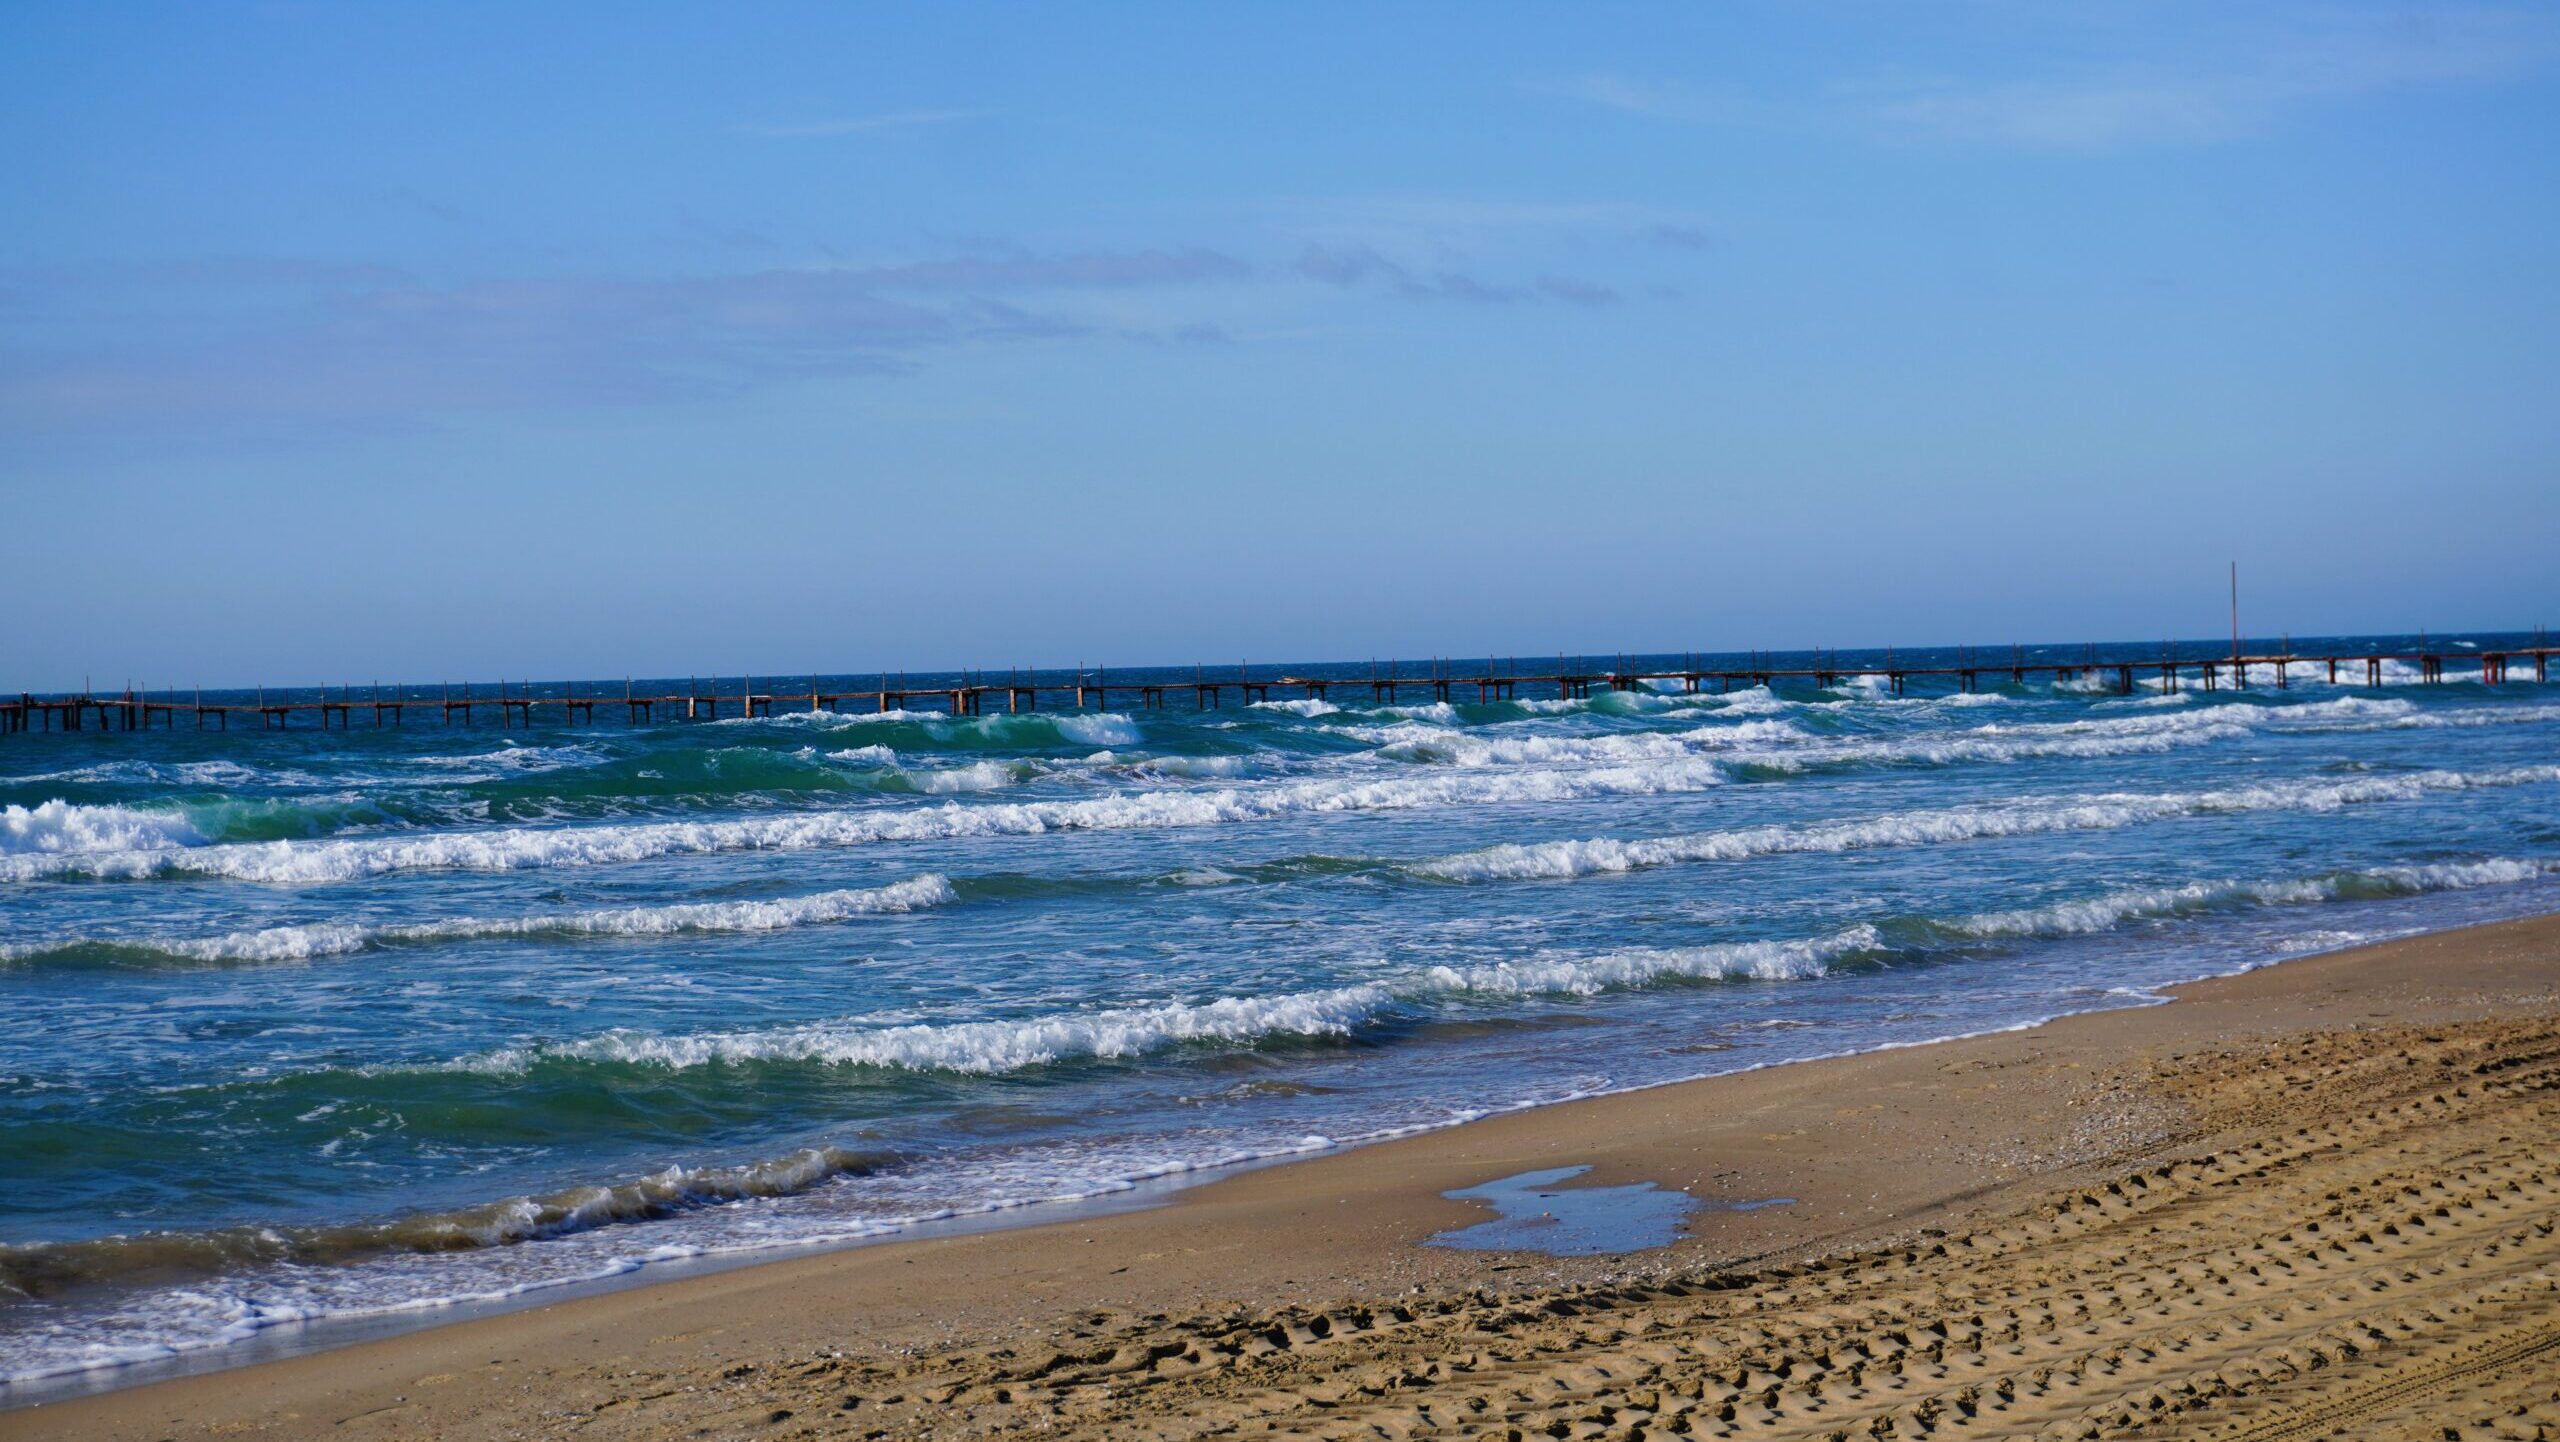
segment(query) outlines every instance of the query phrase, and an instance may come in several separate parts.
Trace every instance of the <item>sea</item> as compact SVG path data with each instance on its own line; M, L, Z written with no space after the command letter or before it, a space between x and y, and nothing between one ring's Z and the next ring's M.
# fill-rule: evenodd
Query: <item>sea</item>
M1612 1091L2161 1002L2163 986L2362 942L2560 909L2560 695L2523 665L2489 686L2473 658L2526 637L2429 637L2443 670L2255 666L2246 689L2161 686L2162 644L2023 648L2016 660L2099 662L2079 678L2010 680L2011 649L1895 653L1898 666L1983 665L1980 691L1953 680L1644 687L1372 695L1372 662L1251 668L1337 682L1196 708L1193 667L1110 672L1115 687L1162 682L1166 703L1000 712L794 708L741 719L731 676L722 719L623 724L619 682L581 683L597 722L446 725L414 706L402 725L175 730L0 735L0 1401L241 1356L357 1321L403 1325L711 1264L862 1243L974 1219L1030 1222L1156 1186ZM1814 656L1562 657L1566 669L1811 667ZM1449 675L1553 672L1554 657L1432 663ZM758 679L759 692L876 690L866 676ZM2416 636L2292 642L2299 651L2414 652ZM888 679L918 695L963 677ZM2121 693L2113 662L2149 663Z

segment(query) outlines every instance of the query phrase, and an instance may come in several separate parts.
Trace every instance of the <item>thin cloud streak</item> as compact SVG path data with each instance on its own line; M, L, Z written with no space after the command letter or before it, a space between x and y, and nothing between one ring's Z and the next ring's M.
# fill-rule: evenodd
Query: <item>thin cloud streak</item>
M677 278L562 277L481 281L447 286L402 284L300 297L291 304L257 307L230 329L178 343L164 326L125 342L70 351L19 347L0 353L0 420L32 429L147 426L258 418L371 425L448 412L661 403L723 394L761 383L818 376L899 373L925 352L965 345L1129 332L1062 309L1067 295L1124 288L1211 285L1249 279L1254 268L1216 251L1194 250L1002 255L884 266L770 270ZM1023 305L1005 296L1048 298Z
M2162 27L2123 30L2115 40L2116 58L2070 66L2076 73L1988 80L1959 75L1885 80L1848 78L1793 95L1735 93L1673 81L1597 72L1532 83L1527 90L1654 120L1697 125L1751 125L1803 131L1844 130L1880 141L1929 141L2045 151L2092 151L2135 146L2217 144L2265 132L2297 109L2418 88L2500 83L2547 68L2560 58L2560 23L2536 12L2490 7L2444 7L2383 15L2344 14L2290 29L2268 28L2233 10L2240 32L2164 38Z
M1394 294L1419 299L1445 299L1477 304L1506 304L1525 299L1544 298L1587 307L1611 304L1620 298L1616 290L1563 276L1540 275L1527 287L1492 284L1458 271L1442 269L1424 275L1363 245L1330 246L1310 242L1291 268L1300 277L1338 288L1354 288L1374 283Z
M2423 11L2415 23L2354 21L2314 33L2265 37L2230 47L2238 55L2201 57L2185 63L2155 60L2073 80L1931 87L1877 104L1871 115L1888 133L2048 150L2092 150L2144 144L2199 144L2231 140L2266 131L2295 109L2411 89L2502 82L2560 59L2560 30L2541 17L2505 10L2448 8Z
M1618 303L1617 289L1553 272L1508 285L1443 266L1405 264L1370 246L1307 244L1294 261L1274 265L1203 247L1045 252L984 241L961 253L911 261L659 277L548 276L432 284L384 267L226 257L152 265L173 306L139 313L81 345L21 341L0 349L0 423L30 431L394 427L462 413L674 404L800 379L908 373L931 354L965 347L1066 339L1197 345L1230 343L1236 332L1188 304L1138 323L1114 317L1113 294L1263 290L1276 305L1301 282L1374 296L1494 307L1534 301L1589 309ZM0 295L77 287L78 273L0 275ZM131 267L103 266L100 276L129 279Z

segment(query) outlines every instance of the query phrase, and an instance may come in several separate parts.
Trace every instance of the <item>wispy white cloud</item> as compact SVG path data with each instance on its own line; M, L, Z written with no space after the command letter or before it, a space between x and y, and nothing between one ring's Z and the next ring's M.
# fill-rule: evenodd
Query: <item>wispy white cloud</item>
M371 425L451 412L677 401L797 377L890 373L912 368L924 354L963 345L1081 336L1149 339L1075 301L1090 292L1196 287L1252 279L1257 268L1217 251L1194 249L1038 253L1020 250L885 265L768 269L711 275L637 278L570 275L425 285L390 272L367 272L374 284L303 287L276 297L266 268L225 263L188 268L229 298L217 321L186 321L189 311L126 318L117 334L77 348L0 346L0 422L56 428L251 419Z
M1344 289L1375 284L1390 293L1416 299L1452 300L1480 304L1503 304L1519 300L1541 298L1589 307L1614 303L1620 295L1608 287L1564 276L1542 274L1525 286L1496 284L1450 268L1422 271L1391 259L1368 246L1309 243L1291 268L1297 276Z
M731 127L734 134L756 138L791 139L890 134L989 118L996 112L983 109L946 108L918 110L780 123L742 123Z
M2417 8L2283 11L2247 6L2184 11L2146 7L2133 17L2107 9L2069 11L2057 30L2022 30L2011 11L1985 55L2025 55L2008 74L1957 72L1848 77L1788 94L1760 89L1750 94L1614 73L1586 74L1533 83L1529 89L1629 114L1673 122L1850 131L1873 139L1965 143L2038 150L2085 150L2221 142L2260 133L2316 106L2424 88L2498 83L2560 62L2560 17L2548 11L2445 4Z
M1340 288L1365 287L1410 298L1495 303L1538 299L1592 307L1616 302L1621 293L1608 285L1539 269L1563 258L1578 268L1633 244L1703 251L1713 234L1684 211L1622 202L1537 200L1415 193L1270 198L1256 204L1302 247L1284 273ZM1532 275L1526 282L1490 277Z
M2130 56L2070 78L1990 83L1944 82L1877 99L1868 114L1889 133L2046 149L2095 149L2144 144L2189 144L2226 140L2264 131L2298 110L2415 89L2502 82L2560 59L2560 31L2547 14L2449 5L2394 13L2342 12L2292 26L2250 27L2200 43L2181 53Z
M898 261L647 276L572 274L435 281L380 267L295 260L219 258L44 273L0 269L0 314L24 310L12 296L82 296L100 287L153 302L107 319L86 299L0 343L0 427L66 432L398 426L470 412L677 403L809 378L903 373L960 348L1069 340L1204 345L1236 339L1238 317L1255 333L1306 300L1305 282L1378 297L1479 305L1537 302L1596 308L1620 299L1612 287L1550 272L1521 283L1487 279L1454 264L1401 260L1363 246L1308 245L1293 261L1255 260L1201 246L1040 251L983 239L938 255Z

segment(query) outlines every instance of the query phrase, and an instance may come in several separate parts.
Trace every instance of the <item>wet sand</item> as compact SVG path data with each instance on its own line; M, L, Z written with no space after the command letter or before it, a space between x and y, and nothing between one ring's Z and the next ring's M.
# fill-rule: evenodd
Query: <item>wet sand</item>
M0 1413L5 1439L145 1439L205 1436L482 1438L1406 1436L1577 1437L2560 1437L2560 916L2414 938L2178 988L2176 1004L2074 1017L2026 1031L1803 1064L1553 1107L1228 1178L1149 1211L813 1255L454 1324L302 1357ZM1685 1239L1654 1251L1566 1258L1423 1245L1492 1213L1441 1194L1524 1172L1589 1164L1569 1186L1657 1183L1717 1204L1792 1197L1792 1205L1692 1213Z

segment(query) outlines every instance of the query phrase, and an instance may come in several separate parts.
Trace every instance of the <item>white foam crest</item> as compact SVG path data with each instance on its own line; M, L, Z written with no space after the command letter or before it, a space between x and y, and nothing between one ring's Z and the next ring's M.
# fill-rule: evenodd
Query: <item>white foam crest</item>
M2328 720L2332 719L2406 716L2417 712L2416 704L2403 698L2342 695L2327 700L2301 703L2263 702L2242 703L2249 708L2266 713L2271 718L2279 721Z
M2384 867L2305 878L2225 882L2198 882L2172 887L2126 889L2091 898L2036 907L1977 914L1949 924L1948 930L1967 935L2043 937L2103 933L2132 920L2173 915L2201 908L2244 902L2274 906L2300 905L2378 893L2407 894L2461 890L2534 880L2548 873L2547 864L2527 860L2493 859L2487 861Z
M1548 957L1459 968L1436 966L1426 974L1431 984L1444 990L1506 995L1592 995L1603 991L1641 987L1666 979L1711 980L1729 979L1792 980L1824 975L1834 959L1882 948L1882 936L1873 926L1859 925L1823 938L1726 943L1693 947L1625 950L1587 958Z
M211 938L149 941L132 943L168 955L213 962L282 963L350 954L364 950L381 934L381 929L352 923L316 923L233 933Z
M2375 731L2409 729L2464 728L2517 724L2536 724L2560 719L2560 706L2538 705L2489 706L2430 711L2420 710L2406 702L2375 702L2375 706L2394 705L2406 709L2377 711L2375 718L2362 724L2342 724L2329 729L2348 731Z
M1589 697L1507 698L1483 704L1510 708L1528 716L1594 715L1635 716L1681 709L1708 708L1740 694L1601 690Z
M889 1026L819 1023L782 1028L669 1036L618 1030L568 1043L505 1049L451 1063L452 1069L510 1075L551 1059L632 1063L675 1069L785 1061L998 1075L1067 1060L1128 1058L1198 1041L1247 1042L1277 1036L1345 1035L1395 1002L1387 986L1373 983L1300 993L1111 1009L1022 1019Z
M718 724L761 727L788 726L833 731L901 723L918 725L935 738L950 741L981 741L1002 745L1040 744L1055 741L1091 745L1126 745L1143 739L1136 722L1125 713L1033 712L956 716L946 711L893 709L871 712L794 711L753 718L726 718Z
M0 858L0 877L19 880L68 875L131 879L179 873L269 883L323 883L404 871L446 869L496 871L617 864L677 855L756 850L799 850L891 842L1041 834L1064 830L1118 830L1219 825L1285 816L1690 792L1721 784L1724 775L1716 763L1700 759L1577 771L1306 780L1269 786L1123 793L1088 799L799 813L749 818L324 839Z
M2089 759L2151 754L2253 735L2251 728L2233 721L2203 725L2128 729L2114 732L2078 732L2066 729L2083 723L2065 723L2050 730L2027 727L1986 727L1949 737L1883 741L1824 742L1788 750L1769 750L1737 755L1735 759L1781 772L1797 772L1820 766L1883 763L1954 764L1972 762L2002 763L2045 758Z
M895 750L885 745L872 744L858 747L842 748L824 753L824 758L831 761L877 768L883 768L895 765L899 759Z
M964 767L907 770L905 774L918 791L928 794L945 795L997 791L1012 786L1020 780L1013 767L998 761L984 760Z
M1798 709L1802 704L1779 696L1766 686L1756 686L1718 693L1708 698L1718 703L1721 714L1776 714Z
M1947 929L1958 934L1985 937L2043 937L2092 934L2110 930L2129 920L2170 915L2190 909L2243 900L2272 904L2297 904L2332 899L2339 893L2335 883L2324 879L2238 883L2201 882L2172 887L2122 890L2095 897L2037 907L1976 914L1948 924Z
M512 1076L549 1061L622 1063L672 1069L791 1062L994 1075L1075 1060L1132 1058L1202 1041L1247 1044L1276 1037L1348 1035L1400 1005L1443 996L1584 996L1675 981L1749 980L1788 981L1825 976L1834 962L1890 949L1879 927L1860 924L1817 937L1613 951L1587 956L1549 956L1463 967L1436 965L1374 980L1303 992L1119 1007L1009 1019L888 1024L860 1018L760 1029L669 1035L618 1029L574 1040L507 1047L432 1065L429 1069ZM2373 869L2314 878L2139 889L2033 908L1980 913L1939 923L1944 931L1965 937L2054 936L2103 932L2132 919L2234 900L2293 905L2333 899L2377 882L2399 890L2436 890L2522 881L2549 874L2550 864L2516 859Z
M1664 711L1697 704L1703 697L1703 693L1659 692L1648 689L1617 690L1604 689L1594 694L1588 703L1592 710L1601 714L1638 715Z
M1263 758L1245 755L1162 756L1126 759L1107 754L1101 762L1114 772L1143 779L1183 778L1188 779L1231 779L1249 776L1260 770L1264 763Z
M1132 745L1142 740L1140 729L1130 717L1124 714L1103 712L1090 714L1076 713L1048 717L1063 738L1082 744L1099 746Z
M1763 720L1699 727L1677 733L1658 731L1593 735L1499 735L1415 725L1342 728L1389 759L1473 767L1606 763L1666 759L1706 748L1729 752L1738 760L1786 772L1826 765L1905 762L1936 764L2059 757L2090 758L2152 753L2246 737L2259 727L2351 729L2354 722L2400 718L2412 709L2406 701L2350 698L2288 706L2233 705L2192 712L2148 712L2066 720L1989 723L1950 733L1899 738L1829 739L1783 721Z
M2412 891L2454 890L2535 880L2554 871L2552 863L2515 859L2493 859L2475 862L2441 863L2375 868L2363 873L2367 877Z
M862 1171L868 1165L864 1157L837 1147L820 1147L742 1165L694 1167L672 1165L638 1179L614 1185L585 1185L545 1196L519 1196L468 1210L405 1219L378 1228L385 1246L412 1251L447 1251L561 1237L620 1222L649 1219L701 1204L795 1195L834 1178Z
M235 761L158 762L132 759L90 764L61 771L2 777L10 785L34 785L48 783L103 784L172 784L233 789L244 785L295 786L332 784L325 779L295 770L262 772Z
M1893 692L1889 677L1863 673L1842 678L1823 690L1828 694L1839 696L1837 701L1810 704L1837 707L1842 705L1941 709L2004 706L2029 698L1998 690L1911 695Z
M1707 748L1738 747L1757 744L1793 743L1819 740L1815 735L1789 720L1755 719L1736 723L1707 725L1680 733L1680 739L1692 746Z
M1760 728L1752 737L1737 737L1738 727L1705 727L1682 733L1647 732L1586 736L1494 736L1421 728L1379 728L1359 736L1377 743L1376 754L1390 759L1479 768L1662 760L1714 749L1740 762L1792 773L1818 766L1903 762L1943 765L1976 761L2003 762L2046 757L2091 758L2153 753L2252 735L2244 720L2205 713L2133 716L2099 720L1983 726L1946 736L1830 741L1779 722L1745 723Z
M207 839L182 813L109 805L81 805L54 798L31 808L14 804L0 810L0 856L72 858L89 855L139 852L201 845Z
M2116 828L2190 815L2273 810L2327 811L2353 805L2413 799L2432 793L2560 781L2560 766L2539 766L2484 773L2432 772L2341 781L2275 782L2206 791L2161 793L2108 793L1988 806L1966 806L1829 823L1781 824L1649 839L1572 839L1530 844L1509 843L1419 862L1407 869L1418 875L1460 882L1576 878L1687 863L1740 860L1758 856L1834 852Z
M1277 701L1267 700L1250 703L1252 709L1281 712L1309 719L1340 713L1343 708L1320 697L1303 698Z
M834 731L881 724L942 722L952 719L950 713L943 711L910 711L900 707L885 710L857 712L792 710L751 718L723 716L716 724L726 726L786 727Z
M1356 738L1376 743L1376 754L1396 760L1480 767L1637 761L1679 758L1691 754L1691 748L1679 737L1656 732L1584 736L1528 735L1481 735L1438 727L1400 726L1383 728L1347 728Z
M2046 757L2091 758L2154 753L2246 737L2261 729L2334 731L2363 729L2376 723L2398 724L2415 710L2404 700L2342 697L2326 701L2285 705L2238 703L2197 710L2158 710L2057 721L1993 722L1948 735L1886 740L1818 741L1789 751L1760 753L1747 759L1775 769L1798 770L1821 764L1908 761L1943 764L1972 761L2009 761Z
M945 876L928 874L877 888L839 890L772 900L708 902L542 914L508 918L458 918L429 922L377 926L325 923L264 929L202 939L137 941L124 943L206 962L289 962L356 953L379 945L512 937L578 935L659 936L699 932L763 932L839 922L865 916L901 914L957 901L956 893Z
M1821 975L1832 959L1881 947L1879 932L1862 924L1827 937L1614 952L1584 958L1552 957L1461 968L1435 966L1388 979L1266 997L1231 997L1016 1019L879 1026L853 1021L674 1036L617 1030L569 1042L506 1048L447 1063L445 1069L514 1075L548 1059L625 1063L678 1069L784 1061L997 1075L1070 1060L1130 1058L1202 1041L1250 1044L1270 1037L1348 1035L1401 1002L1459 993L1505 996L1587 995L1674 979L1797 979Z
M2253 689L2272 691L2309 685L2363 688L2367 685L2364 660L2360 657L2342 657L2337 681L2329 682L2325 663L2299 659L2291 662L2281 686L2276 662L2252 662L2246 666L2248 685ZM2377 676L2380 686L2422 685L2426 679L2421 667L2395 658L2382 658ZM2159 660L2132 662L2137 690L2165 692L2167 682L2158 674ZM2085 674L2080 689L2114 689L2115 662L2101 662L2095 672ZM2214 662L2211 656L2182 658L2182 689L2199 687L2193 668L2201 662ZM2447 668L2447 680L2462 680L2459 669ZM2228 660L2220 662L2224 683L2229 684Z
M450 756L421 756L410 759L407 764L435 768L466 770L486 767L513 774L532 774L592 764L606 759L603 754L577 745L551 746L530 746L508 743L496 751Z
M1452 703L1436 701L1417 705L1393 704L1368 708L1366 714L1396 717L1412 721L1446 725L1459 723L1464 719Z
M1810 742L1817 739L1790 721L1760 719L1731 724L1714 724L1676 733L1658 731L1589 735L1491 734L1427 727L1352 728L1352 735L1375 744L1379 755L1397 760L1477 767L1639 762L1690 757L1700 751Z
M2328 685L2326 664L2296 661L2285 666L2284 683L2294 686L2307 684ZM2416 684L2424 680L2421 668L2395 659L2382 661L2379 678L2382 685ZM2248 685L2259 688L2276 689L2280 685L2279 665L2275 663L2251 662L2246 667ZM2342 661L2336 685L2361 687L2366 684L2365 669L2361 658L2350 661Z

